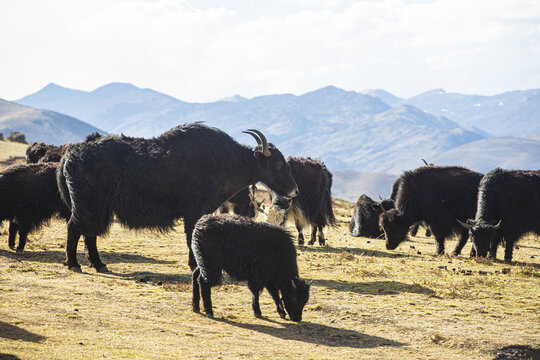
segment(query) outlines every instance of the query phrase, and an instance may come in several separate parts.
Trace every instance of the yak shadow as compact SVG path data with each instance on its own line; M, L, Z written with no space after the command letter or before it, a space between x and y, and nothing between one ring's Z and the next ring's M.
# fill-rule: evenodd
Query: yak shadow
M283 323L264 318L262 319L273 323L277 326L271 326L263 324L253 324L239 323L223 318L215 320L229 325L262 333L285 340L292 340L332 347L373 348L383 346L402 346L406 344L380 337L368 335L352 330L345 329L303 321L299 323Z
M347 291L361 294L378 295L392 295L402 293L411 293L418 294L433 295L434 291L426 287L416 284L409 284L396 281L381 281L361 282L339 281L332 280L314 279L312 283L316 286L320 286L341 291Z
M62 263L65 259L65 252L63 251L47 250L39 251L25 251L21 253L17 253L13 251L2 249L0 249L0 256L19 261L23 260L34 261L44 263ZM138 254L122 253L100 251L100 256L105 264L127 263L138 263L161 264L175 264L176 261L157 259ZM79 253L78 258L83 264L86 260L84 255Z
M371 250L359 248L349 247L340 247L318 246L301 246L297 248L301 250L309 252L320 253L327 253L340 254L346 252L353 254L357 256L365 256L387 258L418 258L418 255L411 254L395 253L376 250Z
M46 339L45 337L28 331L21 328L17 326L13 325L0 321L0 338L8 339L13 340L22 340L22 341L38 343Z
M138 283L145 283L157 285L177 285L182 284L187 285L191 285L192 279L192 274L180 274L160 273L145 271L137 271L130 273L119 273L111 272L104 274L100 274L106 277L111 277L122 278L126 280L132 280Z
M21 360L21 358L17 356L12 354L0 353L0 359L5 360Z

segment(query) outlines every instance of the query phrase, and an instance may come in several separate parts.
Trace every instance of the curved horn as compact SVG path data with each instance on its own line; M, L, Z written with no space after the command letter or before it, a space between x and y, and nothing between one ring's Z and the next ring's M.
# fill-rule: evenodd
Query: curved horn
M471 230L472 229L472 225L463 222L458 219L456 219L459 224L468 230Z
M291 279L291 285L294 290L298 289L297 288L296 283L295 285L294 279Z
M258 145L261 145L261 140L256 134L249 131L242 131L242 132L250 135L254 137Z
M429 165L425 159L421 159L427 167L428 165L429 167Z
M501 219L495 226L495 229L499 229L501 225L502 221Z
M379 199L382 200L383 200L383 199L379 193Z
M262 142L262 152L264 156L269 157L271 154L268 147L268 143L264 135L259 131L255 129L248 129L248 131L250 131L258 135L260 138Z

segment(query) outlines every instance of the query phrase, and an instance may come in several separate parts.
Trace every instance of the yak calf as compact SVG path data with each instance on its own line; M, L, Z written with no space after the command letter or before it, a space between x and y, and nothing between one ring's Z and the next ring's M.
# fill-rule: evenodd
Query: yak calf
M259 223L245 217L221 215L213 216L205 215L197 222L192 237L192 249L197 265L193 272L193 292L192 305L195 312L200 312L199 302L201 294L206 315L213 318L211 287L221 284L223 270L237 281L247 281L248 287L252 294L252 308L256 317L261 317L259 302L259 295L265 287L275 303L277 311L281 318L285 318L287 312L292 321L301 321L303 309L309 298L310 285L299 278L295 247L290 234L280 227L267 223Z

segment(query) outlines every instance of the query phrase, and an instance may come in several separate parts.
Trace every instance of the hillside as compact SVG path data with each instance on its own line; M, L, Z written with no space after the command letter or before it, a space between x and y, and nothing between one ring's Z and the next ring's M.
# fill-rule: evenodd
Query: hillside
M0 131L6 135L13 131L19 131L24 133L28 142L40 141L57 145L73 142L82 141L88 134L100 130L95 127L69 116L52 111L36 109L0 99Z
M440 165L453 165L458 164L480 172L485 173L494 168L499 167L507 169L513 169L536 170L540 169L540 141L531 139L509 138L490 138L469 143L459 146L431 159L431 162Z
M440 116L444 116L466 127L475 127L496 136L513 136L520 137L540 131L540 89L520 91L513 91L491 96L467 95L455 93L448 93L441 89L436 89L402 101L395 104L411 104L429 113Z
M27 144L13 142L2 140L0 140L0 170L5 167L14 163L19 162L25 161Z
M130 84L112 83L90 92L84 92L62 88L57 85L49 85L36 93L23 98L18 102L63 112L102 127L107 131L145 137L155 136L172 127L186 122L201 121L224 130L241 142L251 144L253 140L241 132L247 128L258 128L287 155L303 156L307 155L321 159L332 169L352 169L364 172L383 172L399 174L404 170L416 165L421 157L433 157L452 148L485 137L479 133L463 129L457 124L444 118L432 116L409 105L392 108L378 98L329 86L297 96L291 94L269 95L246 99L238 96L212 103L186 103L149 89L140 89Z
M335 170L333 174L332 197L345 200L352 202L355 202L361 194L365 194L369 196L374 200L379 201L379 196L386 198L390 196L392 184L398 176L384 173L363 173L351 170Z

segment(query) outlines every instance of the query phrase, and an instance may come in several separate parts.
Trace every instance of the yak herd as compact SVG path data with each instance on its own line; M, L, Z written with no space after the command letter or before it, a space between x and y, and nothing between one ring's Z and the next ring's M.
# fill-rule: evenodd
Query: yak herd
M211 287L220 284L223 271L234 279L246 281L252 296L252 308L255 316L260 318L259 296L264 287L273 299L280 317L301 322L303 306L308 302L310 284L300 279L293 236L282 227L288 220L294 223L298 233L296 240L299 245L304 245L304 229L311 227L310 244L326 245L324 228L336 226L331 197L332 175L322 162L306 157L285 157L259 130L245 130L258 144L253 148L238 143L223 131L196 122L175 127L156 138L148 139L92 133L81 143L56 146L35 142L27 150L27 164L12 165L0 172L0 220L10 220L8 246L15 250L15 238L19 234L17 252L24 251L27 235L55 215L66 221L67 231L65 264L71 271L82 271L77 259L78 241L82 235L90 266L101 272L108 272L107 266L101 261L97 247L97 237L106 234L114 218L130 229L149 228L167 232L179 218L183 220L189 254L188 263L192 271L192 309L199 313L201 296L206 315L212 317ZM359 196L350 223L350 235L385 239L387 249L392 250L407 238L408 232L422 224L434 235L437 254L444 254L444 240L457 234L459 241L452 253L458 256L470 235L473 245L470 255L495 258L498 244L505 243L505 261L511 262L514 243L526 233L540 234L540 171L504 170L497 168L484 175L459 166L439 166L427 164L405 173L394 182L390 197L377 202L365 195ZM256 201L256 183L262 183L269 189L270 203L267 207ZM252 220L260 214L267 221L259 222ZM221 215L231 212L238 216Z

